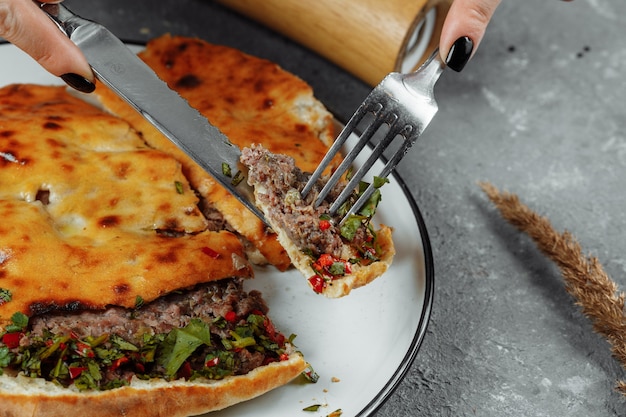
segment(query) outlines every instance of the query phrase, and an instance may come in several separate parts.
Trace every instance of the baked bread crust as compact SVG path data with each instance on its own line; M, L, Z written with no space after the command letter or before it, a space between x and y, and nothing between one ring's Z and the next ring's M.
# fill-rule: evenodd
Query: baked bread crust
M241 148L256 143L262 143L273 152L293 156L304 170L312 170L319 164L334 136L333 117L314 96L310 86L302 80L278 67L275 63L248 55L236 49L211 44L201 40L184 37L166 35L150 41L139 55L170 87L175 90ZM183 165L183 169L192 186L219 210L233 228L252 243L269 263L281 270L289 268L290 260L274 234L257 218L139 114L107 88L99 84L96 92L105 107L131 123L151 146L175 156Z
M29 315L57 309L99 309L111 304L133 308L139 295L146 303L171 291L204 282L230 277L252 277L252 272L239 239L228 231L207 231L207 221L197 207L198 199L182 173L180 164L170 155L147 147L138 134L125 122L67 93L66 88L29 85L12 85L0 89L0 217L7 220L0 223L0 288L11 293L11 301L0 302L0 331L16 311ZM161 233L160 230L175 233L175 237ZM205 248L209 248L214 256L207 256Z
M295 378L306 369L307 365L300 353L293 353L288 360L273 363L257 368L245 375L229 377L218 381L198 381L192 382L180 380L173 381L157 380L144 381L136 379L129 386L106 391L88 392L78 392L63 388L42 379L34 379L23 376L0 375L0 415L4 417L66 417L70 414L94 417L183 417L201 414L226 408L237 403L254 398L273 389L286 384Z

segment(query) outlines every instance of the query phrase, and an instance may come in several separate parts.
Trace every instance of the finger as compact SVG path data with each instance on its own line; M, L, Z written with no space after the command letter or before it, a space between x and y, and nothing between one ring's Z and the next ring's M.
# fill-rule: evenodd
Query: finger
M455 0L451 6L444 23L440 40L440 50L442 58L447 61L450 57L450 52L455 42L459 42L463 44L463 55L458 58L461 60L458 71L462 68L475 52L483 37L488 24L501 0Z
M23 50L38 62L41 66L54 75L59 76L67 74L76 74L90 81L94 81L94 75L83 54L73 42L40 10L38 5L29 0L0 0L0 36Z

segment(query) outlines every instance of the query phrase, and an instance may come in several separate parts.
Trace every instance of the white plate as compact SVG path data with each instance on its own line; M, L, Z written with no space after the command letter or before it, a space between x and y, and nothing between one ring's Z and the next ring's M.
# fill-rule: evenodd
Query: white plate
M370 416L385 401L410 367L422 341L430 314L434 287L433 261L425 226L416 204L399 178L395 176L382 190L383 198L376 221L394 227L394 238L397 254L391 267L385 275L366 287L355 290L347 297L331 300L313 293L302 276L295 271L280 273L271 267L256 269L256 277L248 287L261 290L270 308L270 315L284 334L297 333L296 344L320 376L318 384L294 382L258 398L212 414L211 417L264 417L325 416L338 408L343 410L342 416ZM59 84L59 80L41 69L33 60L11 45L3 44L0 48L0 85L16 83ZM301 410L314 404L324 405L316 412L305 412ZM374 169L381 170L382 164Z

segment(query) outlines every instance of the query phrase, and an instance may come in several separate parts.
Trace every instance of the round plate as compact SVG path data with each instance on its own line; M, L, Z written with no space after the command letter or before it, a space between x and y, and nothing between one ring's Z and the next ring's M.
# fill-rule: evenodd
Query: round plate
M374 222L394 227L394 240L397 253L390 269L382 277L365 287L354 290L349 296L338 299L328 299L315 293L309 288L305 278L295 271L279 272L272 267L256 268L256 278L248 283L248 288L260 289L270 308L270 315L279 329L286 334L296 333L295 343L321 378L316 384L306 383L303 378L255 399L218 412L210 413L211 417L262 417L325 416L340 408L345 416L370 416L385 401L410 367L422 342L431 310L434 286L433 260L425 225L415 202L399 177L395 176L381 189L383 198ZM0 60L5 63L0 69L0 85L15 83L60 84L59 79L48 74L29 57L12 45L4 44L0 46ZM317 412L302 412L303 408L317 404L321 405ZM379 171L383 168L380 162L374 169Z

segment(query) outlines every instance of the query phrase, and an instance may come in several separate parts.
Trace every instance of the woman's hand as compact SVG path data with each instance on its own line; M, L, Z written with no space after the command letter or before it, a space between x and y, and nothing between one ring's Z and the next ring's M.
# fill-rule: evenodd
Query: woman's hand
M80 91L91 92L95 87L93 83L94 75L85 57L76 45L64 34L58 28L40 8L38 4L30 0L0 0L0 36L24 51L37 61L42 67L54 75L62 78L66 83ZM41 2L59 2L54 0L41 0Z

